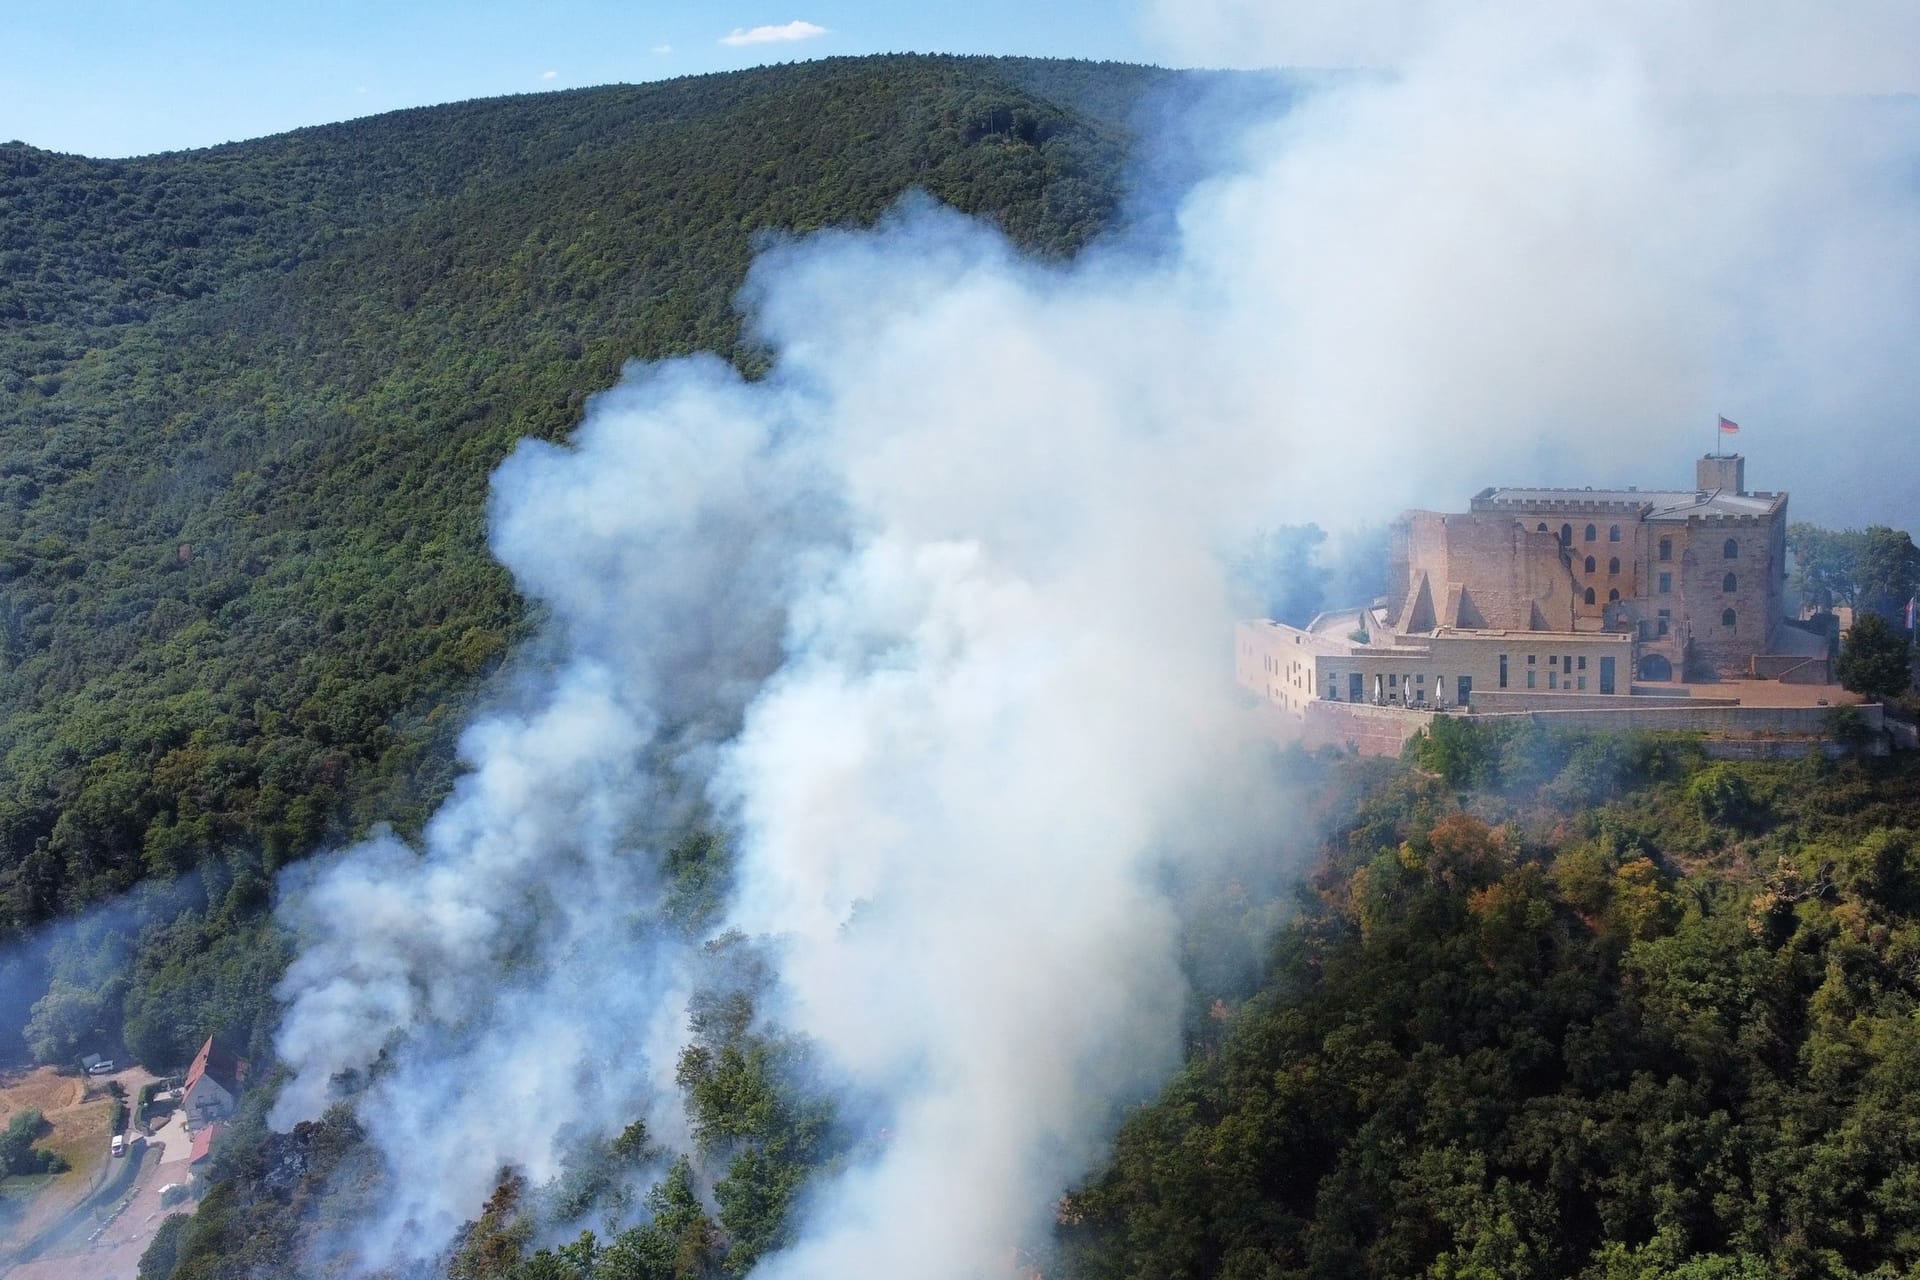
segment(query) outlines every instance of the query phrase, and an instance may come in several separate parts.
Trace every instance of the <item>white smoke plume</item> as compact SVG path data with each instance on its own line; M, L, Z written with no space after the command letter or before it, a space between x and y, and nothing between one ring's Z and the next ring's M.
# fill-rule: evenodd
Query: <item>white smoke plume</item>
M390 1059L358 1109L391 1169L393 1194L359 1246L370 1260L433 1254L485 1198L505 1164L541 1180L559 1172L564 1137L604 1135L641 1116L658 1137L685 1136L671 1095L687 1000L687 947L649 920L658 902L657 851L686 805L674 782L726 728L774 659L780 585L806 541L810 518L789 505L807 493L772 441L778 415L742 412L738 382L710 359L655 370L603 398L573 451L526 443L496 478L494 545L529 595L551 606L572 656L522 696L526 708L487 716L466 733L461 748L472 770L428 827L419 853L387 835L288 875L281 913L301 947L282 988L291 1001L275 1043L295 1072L271 1116L279 1126L315 1116L329 1103L332 1077Z
M301 941L279 1048L296 1072L276 1119L313 1115L334 1073L388 1062L361 1107L397 1190L364 1246L371 1262L440 1248L504 1161L549 1174L563 1130L612 1131L634 1113L672 1134L671 1060L687 994L683 946L644 928L659 843L690 779L735 836L739 859L725 924L766 939L780 971L779 1021L814 1040L833 1071L884 1106L888 1143L817 1190L794 1248L763 1263L765 1275L977 1275L1044 1232L1053 1201L1096 1158L1116 1101L1139 1095L1175 1064L1181 986L1161 866L1262 840L1275 822L1227 682L1232 601L1222 554L1264 523L1377 521L1414 501L1455 507L1485 483L1687 484L1718 412L1743 421L1756 486L1795 486L1796 516L1894 520L1910 502L1920 243L1911 176L1920 130L1912 103L1801 94L1872 88L1915 49L1904 11L1879 9L1878 41L1820 44L1819 80L1752 85L1675 78L1721 34L1741 67L1783 66L1804 25L1778 4L1657 25L1639 7L1408 6L1381 58L1393 72L1334 81L1276 121L1236 121L1232 161L1184 200L1174 246L1149 258L1110 248L1063 269L1025 262L991 230L916 202L871 231L826 233L765 254L743 297L774 371L751 385L711 359L641 369L593 406L571 450L526 445L498 476L495 549L552 617L571 655L519 710L476 725L466 743L474 769L416 852L376 839L293 885L284 913ZM1252 9L1180 9L1232 33ZM519 1100L466 1122L482 1098Z

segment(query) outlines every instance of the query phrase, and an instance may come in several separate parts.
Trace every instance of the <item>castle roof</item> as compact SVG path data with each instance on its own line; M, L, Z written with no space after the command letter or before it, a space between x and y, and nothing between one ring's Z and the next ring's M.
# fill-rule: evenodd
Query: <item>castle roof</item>
M1710 516L1762 516L1776 513L1785 503L1787 495L1774 493L1738 493L1725 489L1673 491L1659 490L1571 488L1490 488L1475 496L1471 505L1474 511L1509 509L1515 507L1576 509L1605 506L1639 508L1642 520L1661 522L1683 522L1691 518Z

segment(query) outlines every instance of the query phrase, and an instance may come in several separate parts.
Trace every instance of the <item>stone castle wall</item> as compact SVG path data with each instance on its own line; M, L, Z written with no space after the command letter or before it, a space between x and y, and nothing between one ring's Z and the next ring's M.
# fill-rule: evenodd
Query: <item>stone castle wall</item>
M1556 536L1534 530L1507 517L1411 511L1395 524L1390 539L1388 617L1412 622L1406 606L1423 573L1439 624L1498 630L1533 630L1538 619L1546 630L1573 630L1575 589ZM1463 584L1468 600L1457 622L1448 616L1449 584ZM1413 629L1431 630L1433 620Z

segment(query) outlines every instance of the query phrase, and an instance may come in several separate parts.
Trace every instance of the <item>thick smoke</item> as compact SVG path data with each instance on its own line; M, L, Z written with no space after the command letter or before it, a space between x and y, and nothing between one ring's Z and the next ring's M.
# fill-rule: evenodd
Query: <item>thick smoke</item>
M296 1073L274 1109L278 1125L317 1115L329 1103L334 1076L381 1065L358 1110L391 1169L392 1195L360 1246L371 1261L437 1251L487 1196L501 1167L514 1164L539 1181L558 1173L566 1141L616 1131L636 1116L669 1141L686 1128L672 1097L674 1061L684 1037L689 961L686 944L656 924L658 848L681 828L688 787L776 657L781 596L821 504L774 438L782 426L777 396L747 392L717 361L695 360L642 373L601 399L572 451L525 443L496 477L494 545L528 594L551 607L571 657L520 694L522 706L481 719L461 743L471 771L429 826L419 853L384 835L288 878L281 914L300 945L282 991L291 1000L276 1045Z
M991 230L915 201L868 233L826 233L764 254L743 297L774 371L751 385L711 360L644 368L594 404L572 449L525 445L498 475L495 548L568 646L555 675L467 736L473 771L414 852L384 838L347 852L291 886L284 914L301 940L279 1047L297 1073L276 1118L314 1115L336 1073L381 1064L359 1107L392 1170L391 1212L362 1245L370 1262L441 1247L505 1161L550 1174L562 1132L607 1132L635 1113L672 1135L671 1067L685 1005L685 947L648 923L659 846L696 792L737 841L736 879L723 924L765 939L780 971L779 1022L814 1039L831 1070L884 1107L888 1143L817 1190L796 1247L762 1265L768 1275L972 1276L1043 1232L1052 1201L1096 1156L1116 1102L1144 1091L1175 1063L1181 990L1163 868L1263 839L1274 821L1228 684L1233 557L1261 528L1371 524L1414 502L1456 505L1488 482L1687 484L1717 412L1743 420L1756 484L1795 485L1797 515L1897 519L1906 487L1920 240L1910 183L1919 132L1911 105L1674 80L1713 23L1656 24L1491 5L1409 7L1385 74L1329 80L1278 120L1234 121L1223 167L1182 201L1172 244L1150 254L1109 247L1066 269L1027 263ZM1743 8L1737 61L1766 66L1800 31L1785 8ZM1817 88L1873 87L1829 48ZM1878 33L1912 54L1909 23Z
M1686 485L1721 412L1741 423L1752 485L1793 490L1795 516L1840 524L1910 520L1913 411L1920 394L1910 350L1920 326L1920 228L1913 193L1920 104L1909 95L1920 86L1920 11L1895 0L1869 0L1840 19L1786 0L1659 5L1637 0L1538 5L1518 0L1367 0L1345 5L1218 0L1151 5L1148 22L1179 52L1211 61L1392 67L1318 94L1282 120L1242 131L1241 165L1187 202L1185 243L1267 345L1262 372L1273 429L1291 434L1286 507L1298 516L1355 504L1384 516L1415 500L1450 507L1490 483Z

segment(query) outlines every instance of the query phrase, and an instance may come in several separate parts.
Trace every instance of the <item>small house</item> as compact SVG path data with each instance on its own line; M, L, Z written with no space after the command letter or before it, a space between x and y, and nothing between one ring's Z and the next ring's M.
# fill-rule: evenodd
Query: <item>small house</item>
M248 1065L211 1036L198 1052L186 1077L181 1104L188 1126L197 1126L225 1119L232 1114L247 1076Z

